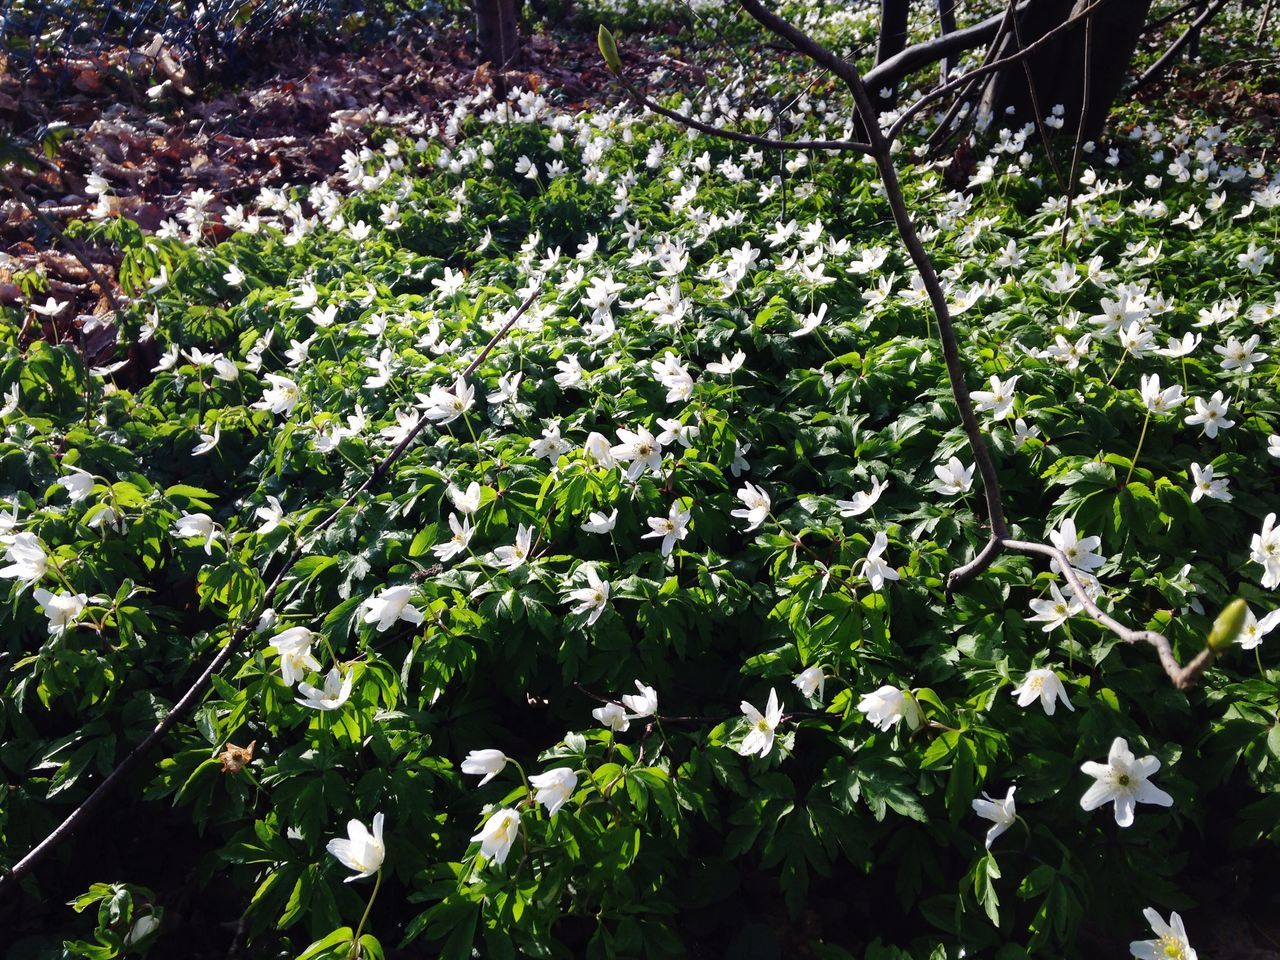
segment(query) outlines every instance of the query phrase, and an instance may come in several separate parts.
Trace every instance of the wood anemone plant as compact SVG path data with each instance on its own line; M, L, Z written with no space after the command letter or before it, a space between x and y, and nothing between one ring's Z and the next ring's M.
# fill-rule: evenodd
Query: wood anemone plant
M87 821L90 817L176 724L200 703L213 678L227 665L251 633L264 611L279 601L277 593L288 587L296 576L296 565L312 552L326 530L350 511L360 509L365 497L386 478L391 468L415 442L430 422L425 415L420 415L416 423L386 457L376 464L364 481L335 509L310 530L307 538L295 537L295 547L266 588L258 605L231 633L228 640L173 706L142 741L137 744L63 821L9 870L0 874L0 896L6 893ZM512 310L506 321L461 373L458 380L464 381L478 370L493 350L510 332L544 291L536 285L521 304ZM253 744L244 749L229 745L223 757L224 772L230 772L225 757L232 749L251 755Z
M906 203L892 155L893 142L903 126L900 119L888 133L880 128L869 90L857 66L827 48L756 0L738 0L739 7L776 37L842 81L852 95L866 141L777 139L721 128L662 106L625 77L615 38L601 25L598 43L603 57L631 100L668 119L711 136L781 150L826 150L858 153L871 157L876 165L896 230L921 278L935 318L950 388L981 477L990 537L979 553L949 573L944 588L948 597L962 590L1006 551L1047 558L1054 562L1091 619L1126 642L1151 645L1174 686L1184 690L1193 686L1223 648L1229 645L1236 634L1228 629L1235 616L1224 616L1206 647L1186 664L1179 662L1166 635L1155 631L1129 628L1101 609L1089 594L1064 551L1051 544L1014 538L1006 518L1000 481L966 383L966 367L937 269L918 235ZM1038 46L1030 43L1004 58L992 60L945 85L958 90L979 76L1028 57ZM1094 0L1058 29L1066 29L1112 0ZM905 110L912 116L932 94Z

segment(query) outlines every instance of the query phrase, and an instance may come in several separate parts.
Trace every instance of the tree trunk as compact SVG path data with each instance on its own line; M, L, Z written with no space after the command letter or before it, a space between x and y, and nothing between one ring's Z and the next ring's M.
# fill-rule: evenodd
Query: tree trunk
M876 53L876 65L881 64L905 48L908 32L908 23L910 0L881 0L881 20ZM895 100L894 92L890 89L889 95L883 95L879 89L873 89L869 92L878 110L891 108Z
M475 0L476 36L481 64L487 62L498 72L516 65L519 61L520 49L518 24L520 3L516 0Z
M1056 104L1064 107L1062 133L1074 137L1082 119L1085 137L1096 140L1121 89L1151 5L1151 0L1112 0L1091 14L1090 48L1086 57L1084 20L1054 38L1029 58L1031 78L1041 111L1048 116ZM992 112L994 124L1019 126L1036 118L1024 63L1019 62L995 73L984 94L983 105ZM1018 16L1018 38L1010 36L1003 41L1000 52L1003 57L1018 49L1018 41L1027 46L1090 5L1090 0L1039 0ZM1086 61L1088 65L1088 112L1082 117Z

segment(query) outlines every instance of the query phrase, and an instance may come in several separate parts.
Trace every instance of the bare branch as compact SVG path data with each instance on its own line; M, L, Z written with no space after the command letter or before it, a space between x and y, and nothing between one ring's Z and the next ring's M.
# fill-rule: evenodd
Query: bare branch
M1141 89L1159 76L1176 61L1183 49L1213 17L1217 15L1226 4L1227 0L1217 0L1201 14L1166 51L1163 55L1142 74L1130 92L1131 94Z
M1154 648L1166 673L1180 690L1191 687L1213 660L1215 652L1208 647L1184 667L1177 662L1168 639L1156 632L1132 630L1102 611L1088 594L1064 552L1053 546L1010 538L1004 514L1002 491L964 379L966 373L944 291L937 272L912 223L892 160L891 143L871 118L873 108L870 97L855 65L836 57L793 25L764 8L758 0L739 0L740 5L763 26L792 43L797 49L830 66L849 86L866 127L872 150L898 232L926 288L936 318L950 386L982 479L991 530L990 539L976 557L947 577L946 588L948 596L985 570L1005 549L1053 558L1092 619L1128 643L1146 642ZM1078 14L1083 17L1107 0L1098 0Z
M1100 8L1115 0L1094 0L1090 4L1033 42L1023 47L1017 52L982 65L925 94L903 112L890 128L886 135L891 144L900 136L908 121L928 105L965 86L973 79L990 74L1025 59L1062 33L1072 28Z
M870 154L871 146L867 143L845 140L791 140L771 138L719 127L696 119L665 107L638 90L619 75L623 88L633 100L654 112L673 121L712 136L772 149L847 151Z
M1054 560L1076 597L1093 620L1129 644L1146 643L1154 647L1165 671L1178 689L1186 690L1192 686L1215 659L1215 651L1208 646L1184 666L1179 664L1173 653L1170 642L1162 633L1146 630L1135 630L1125 626L1099 608L1078 576L1066 554L1058 548L1048 544L1007 539L1003 543L1003 547L1018 553L1042 555Z
M96 266L88 257L80 243L71 239L57 225L38 205L35 201L4 169L0 167L0 183L4 184L58 240L62 242L89 274L94 282L113 309L118 312L121 306L113 291Z
M910 74L950 56L982 45L995 36L1003 21L1005 14L1001 12L971 26L942 35L909 47L877 65L865 75L863 82L870 88L892 86ZM1019 11L1028 7L1028 0L1024 0L1018 6Z
M264 592L262 600L169 711L153 729L59 825L0 878L0 897L18 882L79 828L172 728L199 702L211 680L234 656L299 560L308 553L318 537L363 493L381 479L408 448L429 422L422 415L415 426L359 487L347 497L343 504L312 529L307 543L299 543ZM474 373L536 299L541 290L534 290L459 376L464 379Z

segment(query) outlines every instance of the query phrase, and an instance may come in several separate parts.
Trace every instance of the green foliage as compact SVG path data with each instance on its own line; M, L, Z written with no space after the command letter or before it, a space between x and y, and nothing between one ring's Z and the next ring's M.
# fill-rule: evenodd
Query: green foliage
M1144 907L1190 907L1205 863L1277 841L1277 670L1267 641L1253 660L1236 644L1191 692L1173 690L1151 648L1127 646L1080 614L1055 624L1031 603L1052 600L1061 579L1031 557L1004 555L966 591L947 598L944 577L986 542L978 479L951 488L934 468L971 463L927 311L866 164L814 156L774 183L775 160L617 111L570 116L527 93L505 104L460 103L449 131L382 129L345 170L352 196L296 187L219 244L148 235L120 219L83 227L122 247L131 306L119 326L158 354L117 384L66 344L18 341L26 308L2 309L0 391L17 390L0 439L0 480L11 494L4 535L10 566L34 543L45 564L32 578L6 571L0 761L11 786L0 813L4 862L12 863L154 727L242 623L256 630L120 802L177 811L203 884L239 906L252 956L314 958L364 955L668 957L691 953L841 957L1082 956L1081 927L1133 940ZM1205 647L1215 615L1238 594L1258 619L1276 602L1254 545L1275 488L1277 277L1256 251L1275 244L1274 190L1211 135L1158 147L1152 130L1087 164L1063 241L1064 202L1029 163L1027 131L992 132L989 165L955 191L929 165L904 166L905 189L954 297L972 389L1012 393L1009 409L982 412L1017 535L1095 537L1103 605L1123 622L1164 631L1184 663ZM1117 737L1162 764L1152 778L1173 806L1140 805L1133 827L1081 806L1087 762L1102 762ZM67 951L86 957L126 956L140 918L162 919L151 893L98 884L74 906L99 911L91 934L67 917ZM1222 390L1234 425L1207 437L1188 402L1169 415L1144 415L1140 376L1156 374L1202 401ZM1188 357L1127 349L1107 320L1118 297L1166 340L1203 335ZM1017 786L1017 820L986 849L973 802ZM382 831L385 857L359 880L330 842ZM814 97L798 106L797 129L829 137L848 114ZM1064 689L1055 713L1016 701L1032 670L1048 671ZM376 485L360 488L426 409L436 418ZM481 787L460 768L470 752L497 749L512 761ZM531 290L536 304L463 382L456 381ZM1264 354L1245 371L1220 361L1257 330ZM562 805L554 800L525 776L573 774ZM1203 465L1229 480L1230 502L1197 486ZM305 553L270 590L295 544Z

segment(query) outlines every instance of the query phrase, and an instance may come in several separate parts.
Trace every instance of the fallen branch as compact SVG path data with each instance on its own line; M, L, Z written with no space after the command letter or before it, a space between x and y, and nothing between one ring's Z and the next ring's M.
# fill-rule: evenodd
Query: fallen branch
M213 677L230 661L271 603L277 590L285 583L297 562L305 556L318 538L358 497L382 479L429 423L424 414L405 437L342 504L312 529L306 543L299 543L266 589L259 604L232 634L226 645L218 652L175 704L153 729L59 825L10 869L0 876L0 897L30 872L58 846L76 831L169 731L200 701ZM535 289L459 376L461 380L471 376L535 301L541 290Z
M121 306L114 293L97 268L88 257L80 243L66 236L56 223L41 210L35 200L0 166L0 180L31 212L52 235L70 251L72 255L88 273L113 310L118 312Z

